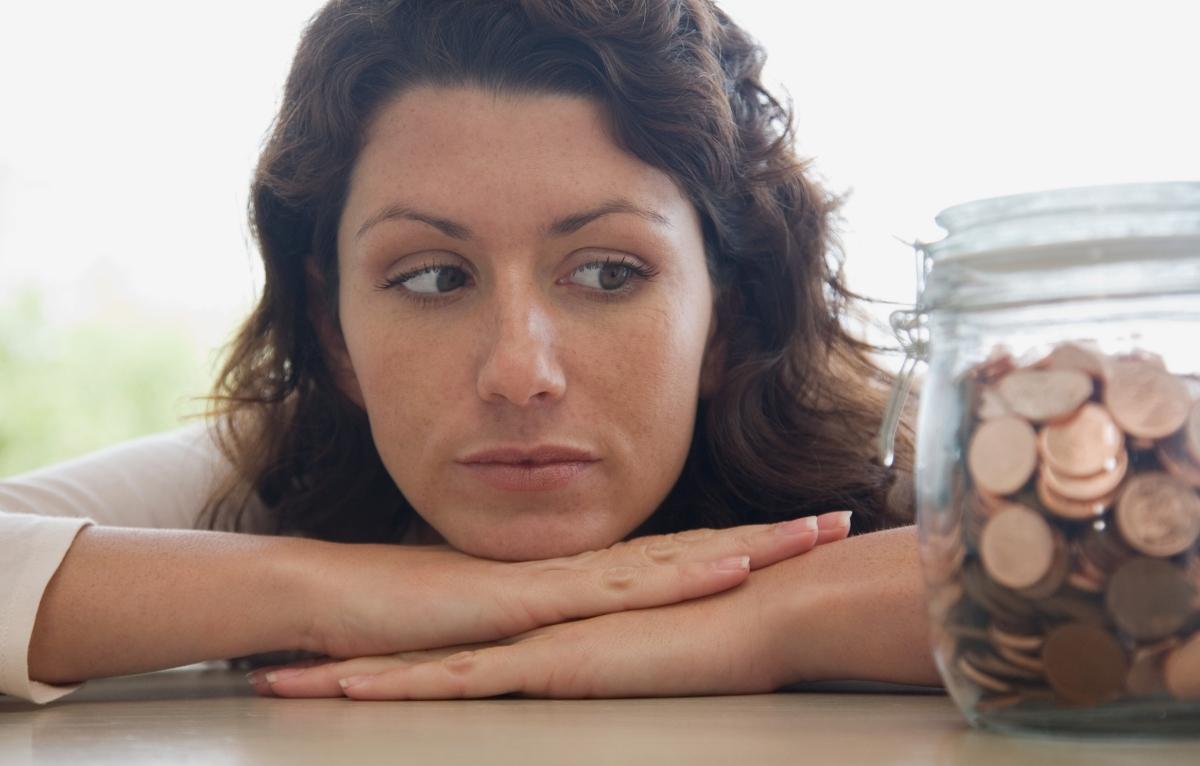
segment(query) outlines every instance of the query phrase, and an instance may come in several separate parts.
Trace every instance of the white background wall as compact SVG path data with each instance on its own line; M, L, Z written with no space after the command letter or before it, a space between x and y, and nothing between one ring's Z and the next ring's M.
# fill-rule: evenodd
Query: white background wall
M1055 187L1145 180L1200 179L1197 4L1186 0L1126 2L1052 0L867 2L863 0L726 0L722 6L767 44L772 79L783 83L797 103L799 145L833 189L852 192L844 212L851 287L880 299L911 300L913 255L893 237L936 239L935 212L967 199ZM105 311L135 311L189 323L201 348L221 343L251 303L258 277L244 222L246 188L257 148L270 120L301 26L319 4L316 0L217 0L187 4L129 0L0 4L0 302L25 285L43 288L48 322L78 322Z

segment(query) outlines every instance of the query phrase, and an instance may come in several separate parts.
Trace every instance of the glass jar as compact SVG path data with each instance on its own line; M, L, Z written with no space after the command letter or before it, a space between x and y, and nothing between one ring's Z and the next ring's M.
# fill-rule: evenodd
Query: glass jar
M919 539L937 667L949 692L972 725L1007 731L1084 731L1110 733L1200 732L1200 183L1180 182L1067 189L977 201L947 209L935 218L948 235L934 244L917 244L920 284L916 307L893 316L893 324L909 352L879 444L885 462L890 462L890 437L917 360L929 364L920 388L915 478Z

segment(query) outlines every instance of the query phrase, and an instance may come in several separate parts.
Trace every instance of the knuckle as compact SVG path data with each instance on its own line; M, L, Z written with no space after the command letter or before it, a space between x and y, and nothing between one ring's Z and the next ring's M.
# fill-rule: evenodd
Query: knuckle
M650 561L656 563L665 563L675 561L683 551L683 545L670 538L664 538L651 542L643 547L643 555Z
M637 567L627 566L610 567L603 571L601 578L602 583L607 589L615 591L626 591L630 589L636 584L639 574Z
M475 651L463 651L448 656L442 659L442 665L453 674L460 675L470 672L478 668L479 662L479 654Z
M715 530L708 528L696 528L698 529L685 530L675 534L675 538L681 542L689 543L692 542L698 542L709 539L715 534Z

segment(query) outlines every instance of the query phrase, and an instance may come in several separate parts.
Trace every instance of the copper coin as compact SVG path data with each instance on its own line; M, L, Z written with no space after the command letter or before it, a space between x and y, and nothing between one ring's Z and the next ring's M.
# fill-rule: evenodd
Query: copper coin
M1193 460L1182 444L1182 440L1175 438L1170 438L1157 443L1156 455L1162 467L1172 476L1182 482L1196 488L1200 488L1200 463Z
M1096 604L1093 597L1074 594L1067 592L1062 592L1039 600L1034 604L1039 613L1056 621L1095 625L1102 626L1108 624L1108 617L1102 606Z
M1105 375L1106 360L1104 354L1096 347L1086 342L1068 342L1056 346L1037 366L1049 369L1072 369L1084 372L1096 379L1103 379Z
M1004 693L1010 692L1014 689L1010 684L985 673L972 666L964 657L959 657L957 666L962 675L979 686L990 691Z
M1193 460L1200 465L1200 400L1198 400L1192 405L1183 433L1183 443Z
M1010 647L1000 646L995 648L999 657L1026 672L1026 675L1013 677L1034 678L1040 678L1044 670L1044 663L1039 657L1026 654Z
M1085 403L1070 418L1047 425L1041 429L1038 440L1039 452L1057 474L1071 478L1087 477L1112 469L1124 444L1124 435L1104 408L1094 403Z
M1040 599L1048 597L1054 594L1063 586L1070 572L1071 566L1069 553L1061 535L1055 530L1051 529L1053 539L1054 553L1050 567L1042 578L1034 585L1020 589L1019 594L1031 599Z
M1200 632L1193 634L1184 644L1170 653L1165 660L1163 668L1165 683L1168 691L1173 697L1183 700L1200 700Z
M1119 629L1139 641L1152 641L1168 637L1183 628L1195 613L1196 590L1181 568L1161 559L1139 557L1131 560L1115 572L1109 580L1105 598L1106 608Z
M1047 636L1042 656L1047 680L1058 696L1065 701L1080 705L1098 705L1118 698L1123 688L1128 670L1128 661L1121 647L1106 629L1095 625L1072 623L1055 628Z
M1103 471L1087 477L1077 477L1065 476L1059 473L1047 463L1042 465L1040 471L1049 489L1053 492L1069 499L1084 500L1094 499L1113 492L1119 485L1128 470L1129 458L1127 451L1120 447L1111 467Z
M1200 536L1200 497L1188 487L1165 473L1147 472L1135 476L1127 481L1116 506L1115 520L1122 537L1137 551L1151 556L1162 557L1173 556L1189 549Z
M1037 483L1038 498L1042 503L1053 515L1066 519L1076 521L1084 521L1101 517L1112 504L1116 497L1115 492L1096 498L1079 500L1063 496L1055 492L1049 487L1047 474L1043 472L1039 477Z
M1032 633L1028 634L1005 630L993 622L988 629L988 636L992 643L999 647L1008 647L1023 652L1039 652L1044 642L1044 636L1039 633Z
M1000 380L997 384L998 391L1013 412L1020 416L1037 423L1060 419L1069 416L1093 394L1093 381L1090 376L1077 370L1065 369L1050 370L1024 369L1011 373Z
M984 385L976 389L972 410L978 418L986 420L1013 415L1004 399L998 393L993 385Z
M1151 653L1138 652L1133 659L1126 677L1125 688L1130 696L1145 698L1160 696L1166 693L1164 670L1164 662L1167 652Z
M987 575L982 566L974 561L963 567L962 584L966 593L970 600L988 614L993 621L1001 622L1014 632L1032 632L1036 629L1037 613L1033 603L1016 592L994 583Z
M985 361L974 367L970 374L972 379L985 383L992 383L1014 370L1017 366L1015 358L1010 350L1003 346L997 346Z
M1077 540L1077 556L1085 560L1106 578L1122 564L1137 555L1136 551L1129 547L1107 521L1097 521Z
M1054 533L1041 515L1023 506L1014 505L990 518L981 534L980 549L981 561L989 577L998 584L1014 589L1028 588L1038 584L1050 573L1055 563L1056 549Z
M1036 671L1010 662L995 654L983 651L970 651L963 654L963 658L975 669L1004 680L1038 680L1041 676L1040 668Z
M995 495L1006 495L1016 491L1025 485L1033 473L1037 463L1036 434L1028 422L1015 417L1003 417L983 422L972 436L968 450L967 465L973 480L985 492Z
M1122 359L1111 363L1104 395L1105 402L1113 418L1121 429L1132 436L1147 439L1157 439L1165 437L1180 429L1188 417L1191 406L1188 390L1181 380L1153 363L1139 360Z

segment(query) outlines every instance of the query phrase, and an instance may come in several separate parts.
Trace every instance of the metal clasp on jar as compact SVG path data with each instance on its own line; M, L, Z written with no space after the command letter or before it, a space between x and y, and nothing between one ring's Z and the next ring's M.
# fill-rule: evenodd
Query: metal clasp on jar
M919 242L907 243L915 250L916 260L917 301L913 308L894 311L890 316L889 322L905 356L894 382L889 400L876 441L878 459L883 467L891 467L894 461L895 434L910 391L917 364L928 360L928 346L929 342L926 312L923 305L925 282L931 263L924 244Z

